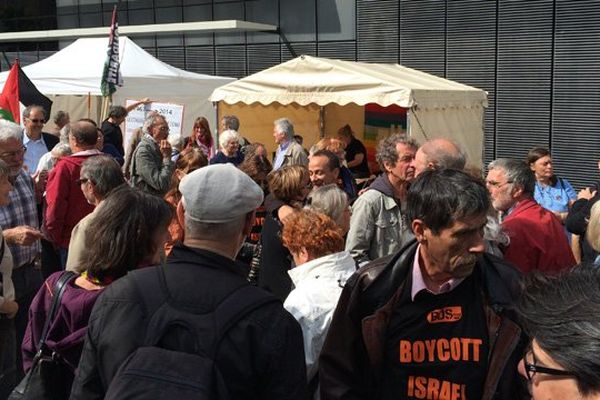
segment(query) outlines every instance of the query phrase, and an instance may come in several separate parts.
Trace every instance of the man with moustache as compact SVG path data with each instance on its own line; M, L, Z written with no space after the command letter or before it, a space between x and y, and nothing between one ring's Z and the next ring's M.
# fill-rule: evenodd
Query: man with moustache
M505 259L512 263L524 274L528 273L534 270L552 274L568 269L576 264L562 225L559 219L550 211L543 208L534 200L535 178L534 174L524 161L504 158L499 158L489 163L486 184L489 191L493 206L502 216L502 228L510 240L509 244L501 248Z
M412 239L412 234L405 218L406 196L410 183L415 176L414 160L418 145L413 139L408 139L401 135L392 135L379 142L376 157L378 163L383 173L373 181L366 192L359 196L353 205L351 222L346 244L346 249L358 263L364 263L393 253L399 250L408 240Z
M485 185L462 171L447 169L423 171L408 190L406 214L415 238L393 255L376 260L363 267L349 279L340 297L320 359L320 376L321 398L354 399L520 399L524 390L516 369L525 344L512 311L513 301L516 297L518 272L500 259L484 253L483 231L490 202Z

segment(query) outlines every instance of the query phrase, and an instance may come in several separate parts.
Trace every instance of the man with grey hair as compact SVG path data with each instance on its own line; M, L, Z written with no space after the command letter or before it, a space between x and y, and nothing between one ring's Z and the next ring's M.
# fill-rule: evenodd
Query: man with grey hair
M38 105L30 105L23 110L23 121L24 127L23 144L27 149L24 158L24 163L29 174L32 175L35 173L39 159L53 148L59 141L57 137L49 133L41 132L46 122L46 113L43 107Z
M350 252L357 262L362 263L391 254L400 249L408 240L412 239L412 234L405 218L406 196L410 183L415 179L414 157L419 145L412 139L408 139L401 135L396 134L382 140L378 145L376 158L383 173L373 181L368 190L358 197L353 206L350 227L346 243L346 250Z
M533 172L524 161L502 158L490 162L488 168L486 185L491 197L493 207L502 215L502 227L510 241L508 245L501 249L504 254L504 258L514 264L521 272L526 273L537 270L547 273L555 273L575 265L573 254L564 232L563 226L554 214L537 204L533 198L535 179Z
M286 118L281 118L274 121L274 127L273 136L278 147L277 148L273 165L273 170L276 170L284 166L291 165L299 165L308 166L308 158L301 145L294 140L294 127L290 120Z
M0 207L0 225L3 231L3 235L13 257L13 273L12 277L15 289L15 300L19 305L19 309L15 317L15 323L17 343L21 343L27 324L29 307L33 298L42 284L43 280L38 262L41 251L40 240L43 236L39 228L39 222L36 201L34 182L30 176L23 168L25 149L23 142L23 133L19 126L7 120L0 120L0 157L8 166L10 170L10 179L14 189L9 194L10 204ZM21 351L16 351L18 376L22 375Z
M72 271L83 272L85 266L82 265L86 249L85 244L86 232L94 217L96 211L101 202L116 188L126 183L120 167L113 157L105 155L87 158L82 164L78 180L80 184L80 188L86 200L89 204L94 206L94 210L77 223L71 233L66 264L66 269Z
M418 150L414 158L415 175L417 176L422 172L428 169L451 169L464 170L466 163L466 155L459 145L449 139L443 138L437 138L426 141Z
M175 165L171 158L172 150L171 146L167 139L169 132L169 127L165 118L161 114L156 114L146 119L143 126L144 135L134 152L130 168L130 182L132 186L161 197L165 195L169 188Z
M144 268L129 274L109 286L98 300L91 315L86 340L70 399L103 398L107 391L117 387L126 377L127 365L145 360L144 369L169 361L156 355L164 350L145 346L142 340L152 328L148 321L159 321L170 328L161 338L160 343L171 344L167 349L181 353L177 360L191 360L192 354L211 354L215 369L220 372L230 399L305 399L307 395L302 332L297 322L272 295L248 284L245 271L234 260L245 238L251 231L256 209L263 201L263 190L244 173L230 164L217 164L196 170L183 178L179 187L182 194L185 234L183 244L176 244L167 260L166 265ZM164 390L165 380L147 380L143 389L147 398L157 397L156 391ZM165 368L172 376L183 373L185 365L173 365L172 361ZM200 371L192 370L183 381L193 384ZM215 327L226 326L215 341L206 339L213 336ZM120 364L125 368L122 375L117 374ZM186 398L193 397L191 384ZM140 351L149 352L144 359ZM178 329L182 325L190 328Z

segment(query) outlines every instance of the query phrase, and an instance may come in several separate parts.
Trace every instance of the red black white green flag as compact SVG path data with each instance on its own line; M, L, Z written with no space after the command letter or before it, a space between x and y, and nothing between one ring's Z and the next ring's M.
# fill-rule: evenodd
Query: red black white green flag
M18 60L12 66L2 91L0 94L0 118L7 119L19 123L20 117L19 102L26 106L33 105L38 105L43 107L47 116L50 116L51 111L52 101L40 92L26 75L20 67Z
M110 96L116 91L116 87L124 85L120 71L119 52L118 22L117 20L117 6L115 5L113 10L111 27L109 37L109 41L106 60L104 66L101 82L101 92L104 97Z

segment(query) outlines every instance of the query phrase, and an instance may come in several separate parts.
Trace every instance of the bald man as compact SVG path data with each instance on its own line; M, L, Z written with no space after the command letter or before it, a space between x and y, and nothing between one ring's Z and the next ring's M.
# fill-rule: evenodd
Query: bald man
M422 172L426 170L452 169L463 170L466 163L466 155L459 145L448 139L444 138L438 138L429 140L422 145L418 150L413 161L415 169L415 175L417 176Z

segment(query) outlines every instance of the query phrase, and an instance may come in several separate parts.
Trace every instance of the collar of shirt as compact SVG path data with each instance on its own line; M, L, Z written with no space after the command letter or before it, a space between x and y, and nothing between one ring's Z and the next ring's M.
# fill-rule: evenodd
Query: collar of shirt
M288 147L289 147L292 142L291 140L284 142L279 145L278 148L279 151L286 151Z
M449 292L455 289L465 278L456 279L452 278L440 285L437 292L432 291L428 289L425 283L421 269L419 258L420 250L421 246L420 243L417 247L413 264L412 273L412 277L411 300L414 302L416 296L420 291L425 290L435 295Z
M26 145L30 142L35 143L39 143L41 142L45 147L45 142L42 134L40 134L40 138L36 140L30 139L28 135L27 136L27 132L24 128L23 133L23 144Z
M149 134L145 134L146 139L147 138L158 145L158 142Z

